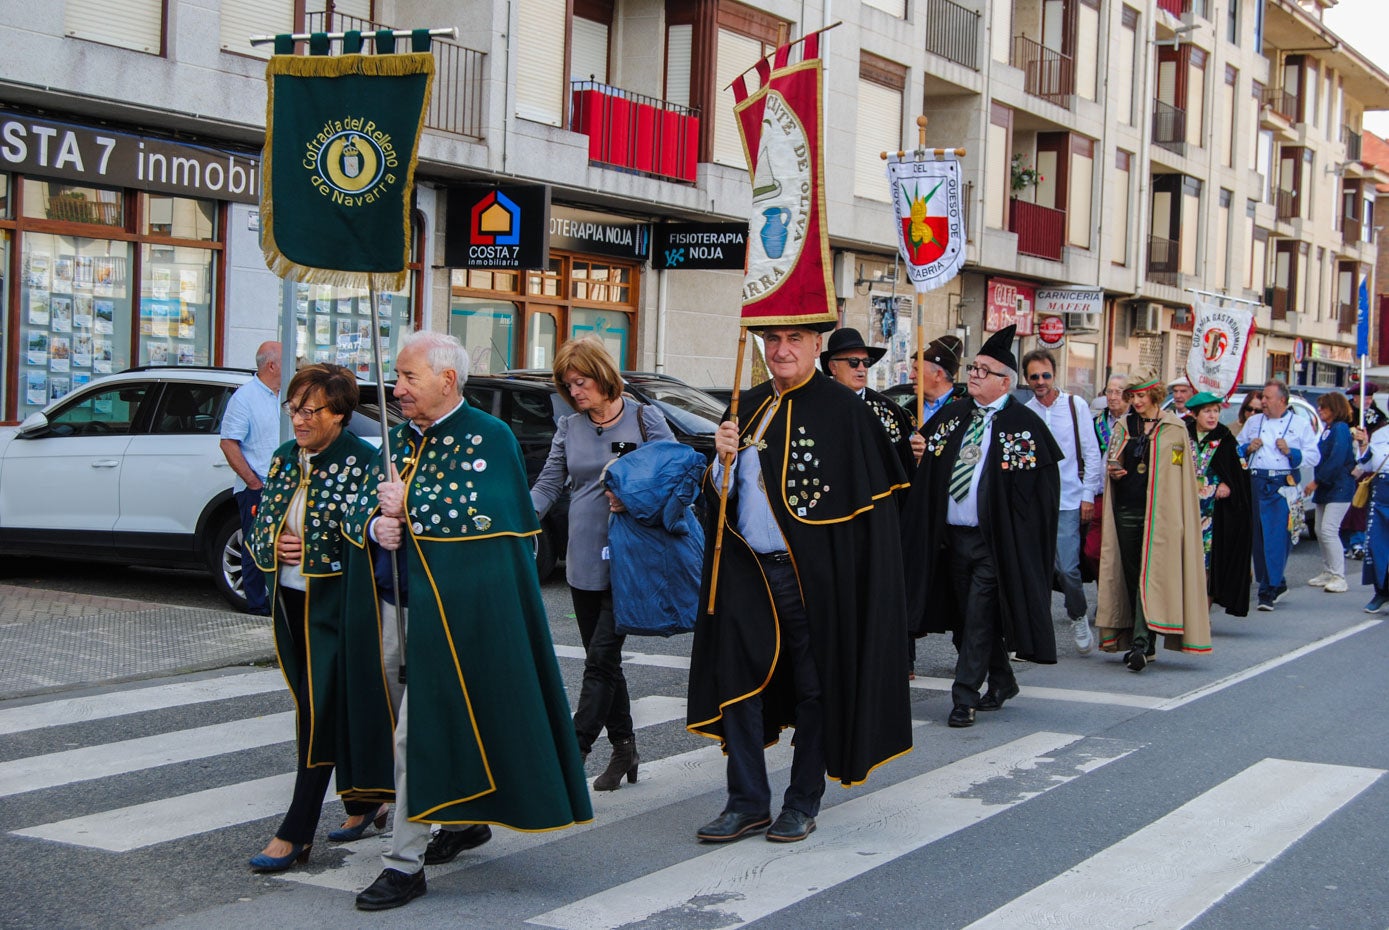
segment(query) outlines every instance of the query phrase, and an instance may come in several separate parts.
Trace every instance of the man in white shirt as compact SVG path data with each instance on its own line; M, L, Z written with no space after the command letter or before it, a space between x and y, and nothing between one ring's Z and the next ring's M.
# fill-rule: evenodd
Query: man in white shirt
M220 449L235 474L233 495L238 505L243 534L241 569L242 587L249 613L267 616L271 613L266 583L246 547L271 458L280 441L281 345L277 342L265 342L259 346L255 357L257 369L256 375L235 391L227 404L221 425Z
M1056 389L1056 358L1045 348L1026 353L1023 359L1024 372L1034 396L1025 405L1044 421L1064 455L1060 465L1060 499L1055 566L1077 650L1082 655L1090 652L1093 642L1088 620L1088 607L1083 590L1080 569L1080 525L1092 519L1094 498L1102 489L1102 460L1088 406L1082 398Z
M1291 545L1288 523L1290 498L1296 498L1299 467L1312 468L1320 461L1320 454L1312 424L1289 409L1290 396L1286 383L1270 379L1263 388L1263 412L1251 416L1237 438L1238 450L1248 463L1254 502L1255 526L1253 556L1255 575L1258 586L1258 611L1271 611L1288 590L1284 572Z

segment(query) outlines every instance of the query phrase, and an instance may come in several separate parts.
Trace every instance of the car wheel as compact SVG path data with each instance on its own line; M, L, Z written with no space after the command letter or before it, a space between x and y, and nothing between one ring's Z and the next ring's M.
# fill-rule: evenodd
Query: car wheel
M210 571L217 589L228 602L239 611L246 610L246 601L242 586L242 530L238 514L234 512L217 524L205 550L208 554Z
M551 531L542 528L542 532L532 537L538 578L541 582L545 582L554 571L557 559L554 550Z

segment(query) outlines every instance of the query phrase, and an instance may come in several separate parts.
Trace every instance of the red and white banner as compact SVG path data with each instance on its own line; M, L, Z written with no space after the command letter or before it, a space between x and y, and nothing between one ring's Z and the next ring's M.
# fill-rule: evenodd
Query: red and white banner
M888 155L887 172L893 199L899 250L916 291L922 293L938 288L957 275L965 260L965 239L959 162L952 150L938 158L910 153L900 160L896 154Z
M821 132L822 110L822 75L818 32L785 46L755 66L762 86L750 95L743 75L734 81L735 114L742 137L753 188L747 247L747 264L742 297L741 325L837 324L838 318L833 289L824 191ZM798 53L800 61L791 64L792 53Z
M1197 392L1208 392L1222 398L1228 398L1240 381L1251 338L1255 329L1255 316L1251 310L1225 307L1200 301L1196 306L1196 315L1190 352L1185 373Z

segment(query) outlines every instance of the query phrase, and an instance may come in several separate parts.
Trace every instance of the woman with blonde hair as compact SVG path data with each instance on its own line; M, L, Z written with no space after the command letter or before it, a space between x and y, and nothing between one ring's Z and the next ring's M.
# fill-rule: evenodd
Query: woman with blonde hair
M1155 375L1132 376L1125 390L1131 409L1115 428L1107 454L1104 517L1096 624L1103 652L1124 651L1127 668L1140 672L1155 657L1156 637L1165 637L1167 648L1194 653L1208 653L1211 648L1204 559L1195 465L1184 421L1159 409L1167 389Z
M607 464L644 442L675 439L661 411L623 396L623 384L616 362L595 337L563 343L556 354L552 373L560 394L576 412L560 419L546 462L530 493L537 514L543 517L568 486L570 494L566 575L586 656L582 687L573 718L578 745L585 759L604 726L614 751L606 770L594 781L594 790L620 789L623 776L635 783L639 764L627 686L620 661L624 637L616 634L608 557L608 517L623 506L605 491L602 481Z

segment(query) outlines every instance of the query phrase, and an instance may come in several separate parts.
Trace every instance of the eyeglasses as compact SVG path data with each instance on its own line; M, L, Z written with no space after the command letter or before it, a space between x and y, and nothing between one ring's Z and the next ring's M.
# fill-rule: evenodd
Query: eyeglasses
M295 406L287 402L281 406L285 413L292 419L300 419L309 420L322 410L327 409L327 405L321 405L317 407L301 406Z
M990 375L997 376L1003 378L1009 377L1006 372L996 371L979 364L975 364L966 366L966 370L971 377L984 377Z
M1053 373L1049 372L1040 372L1027 375L1027 379L1030 381L1049 380L1053 380Z
M870 364L869 359L858 357L842 357L838 358L833 358L829 361L836 362L846 363L850 368L855 369L862 367L867 368Z

